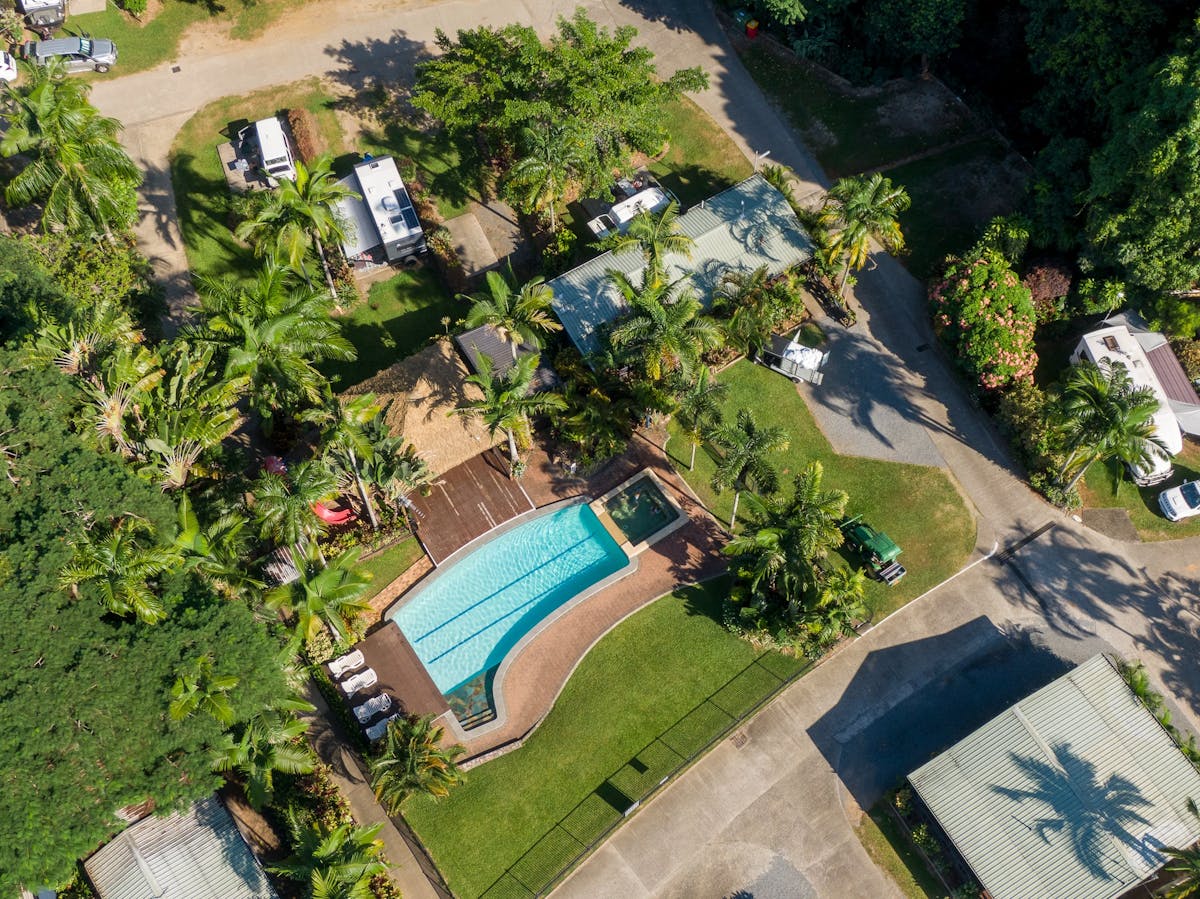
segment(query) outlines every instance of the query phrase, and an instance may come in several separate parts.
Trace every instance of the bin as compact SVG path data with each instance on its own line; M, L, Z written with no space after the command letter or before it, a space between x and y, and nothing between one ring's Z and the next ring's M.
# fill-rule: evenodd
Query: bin
M737 8L732 15L734 22L739 26L744 26L747 21L751 19L752 15L751 10L744 8Z
M752 39L757 36L759 28L759 22L755 19L751 19L746 22L745 31L747 37Z

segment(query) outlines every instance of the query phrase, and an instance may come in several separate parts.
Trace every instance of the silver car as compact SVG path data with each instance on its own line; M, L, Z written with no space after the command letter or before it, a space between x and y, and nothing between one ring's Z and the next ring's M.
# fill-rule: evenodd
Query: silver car
M96 39L88 37L72 37L40 41L29 41L22 46L21 55L26 59L34 62L39 65L46 65L54 58L61 59L66 71L75 72L92 70L103 73L108 71L117 59L117 48L113 41L106 39Z

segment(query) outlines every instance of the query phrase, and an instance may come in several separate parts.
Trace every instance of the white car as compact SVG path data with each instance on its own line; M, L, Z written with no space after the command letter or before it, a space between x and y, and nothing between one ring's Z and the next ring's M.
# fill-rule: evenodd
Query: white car
M18 75L16 61L12 55L7 52L0 51L0 81L11 82L15 81Z
M1182 519L1200 514L1200 481L1191 481L1164 491L1159 496L1159 505L1164 515L1171 521L1178 521Z

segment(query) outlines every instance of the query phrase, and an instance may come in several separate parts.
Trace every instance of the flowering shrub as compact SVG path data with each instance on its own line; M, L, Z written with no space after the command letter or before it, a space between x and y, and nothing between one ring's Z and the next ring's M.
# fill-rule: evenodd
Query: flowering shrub
M960 367L986 390L997 391L1016 383L1030 383L1037 363L1034 341L1036 314L1029 290L1024 287L1003 257L990 250L973 259L951 259L944 275L930 290L934 328L955 355Z

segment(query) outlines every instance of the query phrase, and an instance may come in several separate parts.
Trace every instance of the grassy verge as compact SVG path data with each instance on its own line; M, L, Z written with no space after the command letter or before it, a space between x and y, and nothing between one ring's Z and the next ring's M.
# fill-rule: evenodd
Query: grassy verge
M524 747L469 772L466 783L440 804L416 797L405 806L405 815L424 841L457 896L478 897L536 843L546 854L526 856L518 870L526 884L552 875L579 845L571 834L593 833L620 814L599 798L613 789L636 796L648 773L656 778L661 761L642 749L695 708L756 657L752 648L726 631L718 621L721 599L728 585L724 580L665 596L622 623L594 647L571 678L548 717ZM689 716L688 744L693 752L718 733L723 722ZM782 678L799 669L799 661L771 655L765 659ZM553 832L564 838L561 846L541 838L568 813L572 817Z
M671 136L670 147L664 157L649 167L662 184L677 195L683 208L687 208L750 176L752 165L723 130L690 99L683 97L663 108L664 125Z
M371 285L367 300L356 305L342 319L342 332L356 347L359 357L353 362L323 364L321 368L333 381L338 390L354 385L396 362L424 348L437 335L443 333L442 317L457 319L463 312L462 304L446 293L432 267L400 271L388 280Z
M409 537L369 559L361 561L358 567L371 574L372 580L362 599L366 600L372 598L413 565L425 554L416 537Z
M907 899L946 899L947 893L917 854L895 820L886 810L886 798L866 815L855 832L873 862L890 877Z
M1178 522L1171 522L1163 516L1158 503L1158 496L1164 490L1180 484L1185 480L1200 479L1200 447L1193 441L1187 440L1181 453L1173 458L1174 474L1170 480L1154 487L1140 488L1133 484L1126 472L1122 478L1122 467L1117 463L1097 463L1091 466L1080 485L1080 492L1086 508L1125 508L1140 537L1147 541L1176 539L1200 535L1200 516L1184 519Z
M870 580L866 599L875 621L937 584L959 569L975 543L975 522L946 473L936 468L835 454L792 382L761 366L741 360L719 376L728 387L724 409L727 420L735 420L738 409L748 408L760 424L780 424L790 437L789 448L771 459L788 490L792 478L814 459L823 463L826 488L840 488L849 494L848 514L861 515L875 528L886 532L903 550L901 560L909 574L894 588ZM730 490L718 495L710 485L716 459L708 447L697 451L695 471L688 472L690 446L677 430L667 447L673 463L719 520L728 523L734 498ZM862 561L846 551L845 559L856 566Z

